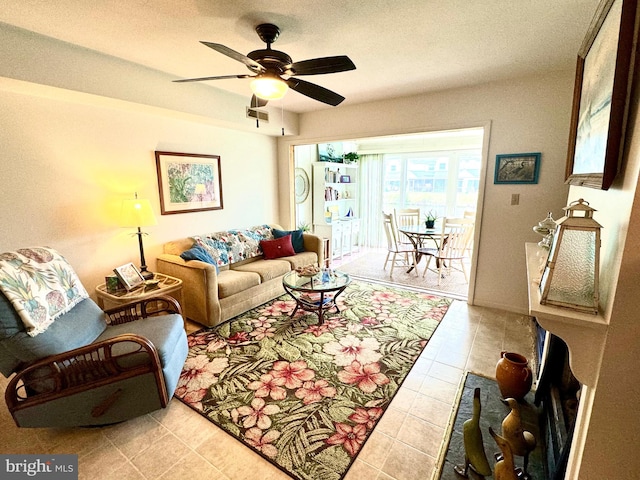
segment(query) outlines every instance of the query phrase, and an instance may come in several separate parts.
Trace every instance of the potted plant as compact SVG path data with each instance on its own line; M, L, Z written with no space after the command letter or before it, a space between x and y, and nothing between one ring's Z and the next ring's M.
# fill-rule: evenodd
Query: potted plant
M436 221L438 217L437 216L433 211L434 210L431 210L424 216L425 220L425 225L427 229L431 229L435 227L435 221Z
M343 155L343 163L347 164L356 163L359 158L359 155L355 152L350 152Z

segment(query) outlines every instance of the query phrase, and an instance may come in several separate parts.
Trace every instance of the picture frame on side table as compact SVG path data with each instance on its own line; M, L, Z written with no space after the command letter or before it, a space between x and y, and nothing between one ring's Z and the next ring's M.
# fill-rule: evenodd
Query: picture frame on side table
M494 184L537 184L539 175L541 153L500 154L496 155L496 159L494 180Z
M155 153L161 211L163 215L222 209L223 204L220 156L156 151Z
M141 273L133 263L128 263L121 266L114 268L114 272L120 281L127 291L129 291L141 285L145 280Z
M565 179L567 184L608 190L620 169L620 161L624 148L624 137L627 120L631 78L633 74L634 31L637 6L637 0L602 0L578 54Z

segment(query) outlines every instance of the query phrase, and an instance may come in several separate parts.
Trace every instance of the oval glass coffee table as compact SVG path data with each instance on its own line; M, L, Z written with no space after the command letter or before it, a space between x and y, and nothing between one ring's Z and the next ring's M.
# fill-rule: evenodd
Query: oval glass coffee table
M333 269L331 272L321 272L312 276L303 276L294 271L287 273L283 278L283 286L286 292L292 296L296 302L296 307L291 314L292 317L299 308L316 313L319 318L319 324L323 324L324 312L335 307L337 313L339 310L336 303L337 296L342 293L349 284L351 280L348 274Z

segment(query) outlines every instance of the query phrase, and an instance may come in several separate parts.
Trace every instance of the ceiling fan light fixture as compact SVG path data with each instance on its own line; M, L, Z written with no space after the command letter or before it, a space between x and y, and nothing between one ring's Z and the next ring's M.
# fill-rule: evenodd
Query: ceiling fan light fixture
M267 100L277 100L282 98L286 93L289 87L284 81L279 78L272 76L260 76L251 81L250 85L252 92L258 97Z

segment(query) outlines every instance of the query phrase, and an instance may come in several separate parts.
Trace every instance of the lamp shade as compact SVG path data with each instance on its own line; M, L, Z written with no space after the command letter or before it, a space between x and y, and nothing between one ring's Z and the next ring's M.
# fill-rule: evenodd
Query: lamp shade
M156 225L157 221L152 209L150 202L146 199L136 199L123 200L122 204L120 222L120 227L140 227Z
M267 75L261 75L251 81L250 88L257 97L267 100L274 100L281 99L286 93L289 87L283 80L275 76Z
M600 233L601 225L592 218L594 210L582 198L564 208L568 215L556 221L558 225L540 283L541 299L540 303L570 308L579 311L597 314L599 301L599 265Z

